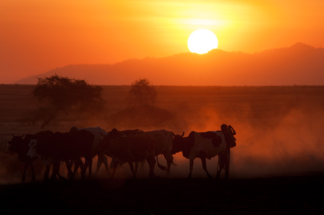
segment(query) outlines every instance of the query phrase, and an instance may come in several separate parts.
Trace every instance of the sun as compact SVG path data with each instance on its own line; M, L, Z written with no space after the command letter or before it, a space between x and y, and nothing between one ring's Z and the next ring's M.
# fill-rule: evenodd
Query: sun
M218 40L216 36L212 31L205 29L198 29L191 33L188 39L188 40L187 44L190 51L190 52L194 53L203 54L208 52L213 49L216 49L218 46Z

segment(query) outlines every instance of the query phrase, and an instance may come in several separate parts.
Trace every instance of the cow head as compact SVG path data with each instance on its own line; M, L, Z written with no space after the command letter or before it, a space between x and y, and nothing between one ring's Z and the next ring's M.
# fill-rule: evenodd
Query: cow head
M184 137L183 139L184 133L184 131L182 135L178 135L177 133L177 135L172 132L171 132L173 136L172 144L172 148L170 152L172 154L179 153L177 152L183 151L183 150L185 146Z
M78 132L79 130L76 126L72 126L74 127L71 127L70 132Z

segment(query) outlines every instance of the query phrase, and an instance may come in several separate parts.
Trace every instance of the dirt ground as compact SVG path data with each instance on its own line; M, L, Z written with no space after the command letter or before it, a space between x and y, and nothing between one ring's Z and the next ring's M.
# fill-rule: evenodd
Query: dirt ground
M91 180L67 182L42 182L6 185L0 185L1 214L14 214L31 212L38 214L323 214L324 208L322 195L324 190L323 186L324 172L309 172L298 176L287 176L260 178L219 180L202 178L187 179L181 178L171 178L112 180Z

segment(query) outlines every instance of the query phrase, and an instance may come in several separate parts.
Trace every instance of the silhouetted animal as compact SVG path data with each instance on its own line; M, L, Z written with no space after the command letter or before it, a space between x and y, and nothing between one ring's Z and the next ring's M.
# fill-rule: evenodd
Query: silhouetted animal
M16 136L12 134L13 138L8 142L8 150L17 153L19 157L19 160L25 163L24 169L22 177L22 181L25 181L26 177L26 171L28 167L29 166L30 166L32 174L32 180L35 181L35 175L34 168L32 162L38 158L34 157L27 156L27 154L30 149L30 142L53 134L53 132L49 131L42 131L35 134L29 134L20 136Z
M144 132L147 134L153 139L155 140L154 143L155 143L154 150L155 156L157 156L161 154L164 156L167 162L167 174L171 173L170 172L170 167L172 163L173 165L173 157L170 151L171 150L173 137L172 132L164 130L156 130L152 131ZM158 163L159 167L162 169L164 169L165 168Z
M188 137L183 137L184 133L181 135L176 135L172 133L174 137L171 152L173 154L182 151L184 157L190 159L190 172L188 178L191 178L192 174L193 164L195 158L200 158L202 162L203 168L207 174L208 178L212 178L207 170L206 165L206 158L210 159L215 156L224 153L227 144L224 137L223 133L220 131L198 132L192 131Z
M117 129L114 129L106 135L102 140L98 149L104 151L106 155L112 158L111 167L113 168L113 172L111 177L113 177L116 170L118 164L122 165L127 162L129 165L133 174L134 178L136 177L136 169L134 170L133 166L133 162L140 162L144 160L148 162L150 168L149 177L154 177L154 167L156 162L154 156L155 158L155 140L146 133L139 130L118 131Z
M74 132L84 130L89 132L93 134L94 138L92 145L91 151L91 155L93 159L94 156L98 155L98 161L97 166L96 173L98 172L100 167L102 163L104 163L106 170L109 174L108 161L105 155L102 151L98 150L97 151L99 144L100 140L106 135L108 134L105 130L99 127L94 127L82 128L80 129L74 126L70 130L70 132ZM89 167L89 175L91 178L92 172L92 158L91 160L86 160L85 169L88 167Z
M82 164L80 158L84 157L86 161L92 160L91 151L92 146L94 139L94 135L88 131L82 130L80 131L63 133L57 132L55 134L41 138L31 144L31 148L28 154L32 157L36 156L40 158L45 158L51 162L53 162L53 172L52 179L55 179L57 174L61 178L62 178L59 174L59 165L60 161L76 161L77 165L81 165L82 179L85 175L85 168ZM73 178L74 171L72 174L71 178ZM46 170L49 171L49 169Z

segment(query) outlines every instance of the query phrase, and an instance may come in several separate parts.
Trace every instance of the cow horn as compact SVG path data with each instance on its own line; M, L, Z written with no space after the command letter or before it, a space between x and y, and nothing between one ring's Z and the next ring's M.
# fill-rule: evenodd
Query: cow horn
M183 137L184 135L184 131L183 134L180 136Z

